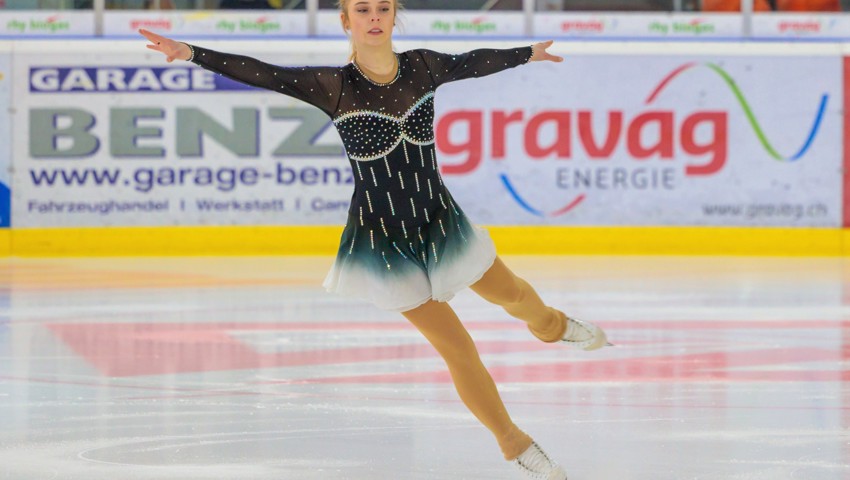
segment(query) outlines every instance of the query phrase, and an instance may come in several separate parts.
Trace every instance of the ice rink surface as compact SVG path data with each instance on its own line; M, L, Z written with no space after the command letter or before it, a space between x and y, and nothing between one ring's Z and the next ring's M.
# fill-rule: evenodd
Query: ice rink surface
M185 258L3 259L0 322L0 478L17 480L256 479L378 479L401 480L518 479L518 474L502 457L495 442L458 399L442 361L404 317L323 292L320 284L332 260L328 257L201 257ZM516 257L504 257L507 264L535 286L545 301L577 317L601 324L617 347L589 353L537 342L520 322L465 290L451 302L471 333L515 421L567 469L570 480L850 480L850 260L838 258L654 257Z

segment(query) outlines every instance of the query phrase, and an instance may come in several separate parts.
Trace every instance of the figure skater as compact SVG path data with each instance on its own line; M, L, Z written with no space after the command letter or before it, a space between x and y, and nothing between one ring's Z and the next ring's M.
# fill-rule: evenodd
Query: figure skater
M438 87L449 82L488 75L534 61L564 61L546 52L552 41L512 49L480 49L461 54L448 54L422 49L394 53L391 41L400 0L340 0L339 5L342 27L351 40L352 50L348 65L331 67L277 67L249 57L218 52L177 41L143 30L139 30L151 43L146 46L167 56L167 61L186 60L237 81L294 97L321 109L331 118L342 140L354 174L355 187L338 253L323 285L330 291L367 300L380 308L401 312L429 341L445 361L459 396L471 412L493 433L505 459L517 466L525 479L565 480L567 473L510 419L494 382L481 361L471 337L447 301L467 286L486 300L504 308L507 313L525 322L532 335L544 342L562 342L584 350L595 350L608 344L604 331L592 323L579 321L543 303L533 288L507 268L498 256L487 232L472 225L449 193L439 173L434 144L434 95Z

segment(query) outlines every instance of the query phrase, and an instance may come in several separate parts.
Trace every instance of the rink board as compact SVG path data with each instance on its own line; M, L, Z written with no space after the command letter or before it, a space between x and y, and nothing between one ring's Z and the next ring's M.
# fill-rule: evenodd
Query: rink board
M845 66L841 44L572 44L558 46L568 62L529 66L441 88L436 105L437 149L447 184L474 222L489 226L505 253L625 253L842 254L845 217ZM87 49L42 42L15 42L12 62L12 122L21 129L4 145L13 161L11 252L22 255L95 255L213 253L333 253L344 218L351 187L344 179L350 174L337 134L304 103L217 80L187 63L168 65L139 48L139 42L91 42L98 54L76 54ZM343 42L309 43L205 42L211 46L290 65L339 63L348 46ZM255 119L254 145L201 136L198 146L180 146L178 117L188 112L234 132L244 118ZM113 184L82 185L45 179L79 178L83 172L122 170ZM200 184L195 177L156 176L174 165L213 171L213 180ZM472 44L457 42L398 43L397 50L422 47L445 51L469 50ZM238 173L253 168L268 183L239 184ZM311 123L310 143L299 142L294 130ZM476 42L475 46L510 47L516 42ZM531 88L541 82L556 88Z

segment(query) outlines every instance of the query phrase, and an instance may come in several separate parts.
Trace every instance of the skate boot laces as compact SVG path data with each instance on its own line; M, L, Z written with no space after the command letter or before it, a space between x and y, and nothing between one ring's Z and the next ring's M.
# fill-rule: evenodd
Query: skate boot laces
M599 327L592 323L568 317L567 318L567 329L561 341L575 347L585 350L594 350L606 346L611 346L604 331Z
M524 479L529 480L567 480L567 475L561 466L551 460L548 456L534 441L531 446L517 458L512 461L522 474Z

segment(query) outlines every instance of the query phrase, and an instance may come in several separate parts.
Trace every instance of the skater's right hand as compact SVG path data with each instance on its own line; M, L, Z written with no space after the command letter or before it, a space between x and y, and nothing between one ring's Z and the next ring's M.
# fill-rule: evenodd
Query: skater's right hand
M192 54L191 49L184 43L175 41L171 39L159 35L144 29L139 29L139 33L148 39L152 44L145 45L148 48L163 53L167 58L167 62L172 62L176 59L183 60L189 60Z

